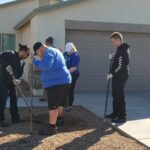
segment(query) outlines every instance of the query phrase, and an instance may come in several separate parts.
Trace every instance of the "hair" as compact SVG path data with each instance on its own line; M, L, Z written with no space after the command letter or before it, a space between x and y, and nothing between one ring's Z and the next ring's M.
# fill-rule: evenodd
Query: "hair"
M19 43L19 51L26 51L24 52L29 51L29 47L27 45L23 45Z
M75 52L79 52L78 51L75 45L73 43L73 49Z
M112 33L112 34L110 38L113 39L119 39L123 44L123 37L121 33L119 32L116 32Z
M54 41L53 37L48 37L45 41L46 43L50 43L52 46Z

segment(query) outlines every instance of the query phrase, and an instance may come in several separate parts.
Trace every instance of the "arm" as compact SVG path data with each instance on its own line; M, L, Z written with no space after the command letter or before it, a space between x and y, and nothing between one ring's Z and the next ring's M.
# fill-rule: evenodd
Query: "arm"
M117 57L116 62L117 65L116 66L112 71L113 76L118 74L119 73L123 71L127 68L127 66L129 63L129 50L125 51L121 51L120 55Z
M13 72L13 73L16 79L17 77L18 79L18 74L20 71L21 65L20 61L18 57L15 56L17 56L15 51L10 51L2 53L2 56L5 62L6 62L6 66L11 65Z
M34 65L38 68L43 71L49 71L51 68L54 62L54 55L50 54L51 53L46 53L43 59L40 60L36 58L33 58L33 61L32 61Z
M72 65L69 69L70 73L71 73L75 72L78 68L80 61L80 57L78 55L74 55L74 57L72 59Z

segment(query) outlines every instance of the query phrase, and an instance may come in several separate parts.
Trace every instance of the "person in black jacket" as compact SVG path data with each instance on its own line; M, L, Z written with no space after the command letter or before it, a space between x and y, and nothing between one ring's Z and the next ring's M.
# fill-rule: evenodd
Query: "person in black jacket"
M30 51L28 47L25 45L23 45L19 44L19 51L7 51L0 54L0 126L3 127L7 126L7 124L5 121L4 112L6 105L6 101L9 94L10 98L10 111L12 122L13 123L18 123L22 121L19 116L18 112L17 103L17 99L15 85L17 80L15 82L12 78L9 73L8 73L6 68L11 65L13 73L16 79L19 79L22 75L23 74L23 70L25 63L20 61L26 58L30 55Z
M111 36L111 39L112 45L116 47L117 49L117 50L113 58L111 67L110 72L111 73L107 75L107 80L112 79L112 88L113 106L113 112L110 114L105 116L108 118L112 119L112 122L115 123L125 123L126 121L126 108L124 91L125 85L129 76L129 67L130 57L129 46L127 43L123 42L123 38L122 34L118 32L114 32Z

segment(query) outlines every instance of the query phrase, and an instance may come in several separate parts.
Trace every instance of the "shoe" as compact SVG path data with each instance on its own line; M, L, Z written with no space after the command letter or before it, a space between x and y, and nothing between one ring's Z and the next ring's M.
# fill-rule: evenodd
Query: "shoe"
M44 102L46 102L46 99L44 98L39 98L39 101Z
M126 118L117 118L119 117L112 119L112 123L126 123Z
M56 125L59 127L63 127L64 125L64 118L62 117L58 117L57 120Z
M0 127L8 127L10 125L8 123L4 121L0 121Z
M0 135L4 134L3 133L3 131L0 131Z
M47 129L43 129L39 131L39 134L42 135L48 136L55 135L57 132L57 127L52 127L50 125Z
M105 116L107 117L105 118L110 119L115 119L117 116L112 113Z
M64 110L66 112L71 112L72 108L72 106L67 106L69 107L65 107Z
M12 124L21 123L25 122L25 120L23 120L19 118L20 119L16 119L12 120Z

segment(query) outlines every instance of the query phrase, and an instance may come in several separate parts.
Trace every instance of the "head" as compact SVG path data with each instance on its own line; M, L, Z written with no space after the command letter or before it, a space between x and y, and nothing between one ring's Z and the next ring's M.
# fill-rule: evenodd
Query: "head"
M25 59L30 56L30 50L28 46L27 45L23 45L19 44L19 49L18 54L20 59Z
M77 50L75 46L72 42L68 42L67 44L66 42L65 51L66 52L68 53L66 54L72 54L73 52L77 52Z
M33 47L34 53L34 55L36 55L40 57L41 58L43 58L45 52L46 46L40 42L36 42Z
M54 43L53 37L48 37L45 41L46 46L52 46L53 48L53 41Z
M111 36L111 41L113 46L118 47L123 43L123 38L122 34L118 32L114 32Z

